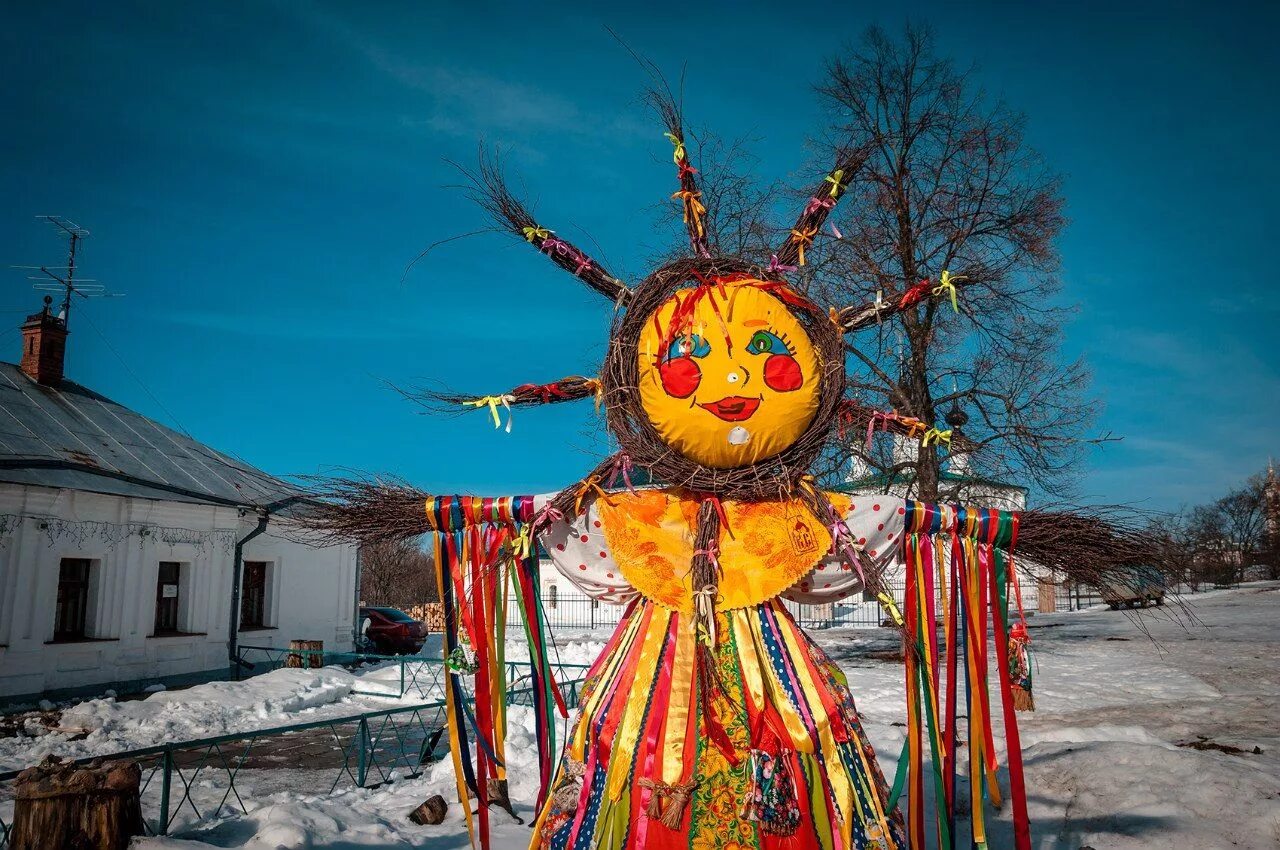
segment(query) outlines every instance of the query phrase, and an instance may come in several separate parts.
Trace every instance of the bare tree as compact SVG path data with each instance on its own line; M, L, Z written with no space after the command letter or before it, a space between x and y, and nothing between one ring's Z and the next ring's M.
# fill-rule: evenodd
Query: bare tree
M939 427L950 408L963 405L976 416L952 415L953 423L970 422L958 444L977 450L973 462L987 474L1015 476L1056 495L1068 489L1096 408L1085 396L1090 375L1082 362L1060 362L1061 329L1072 311L1052 300L1059 288L1056 238L1065 224L1060 182L1024 140L1024 117L988 97L949 60L936 56L929 29L908 25L901 40L871 27L856 50L829 62L825 81L818 88L832 115L831 143L844 149L859 148L870 155L846 193L834 233L812 252L809 284L835 303L861 304L879 296L889 302L923 279L939 283L944 270L960 278L962 290L955 302L945 288L852 341L849 354L861 368L851 379L852 391L862 404L891 408ZM883 442L866 451L855 438L847 448L877 471L914 482L915 495L928 501L952 495L941 486L939 446L934 441L905 456Z
M363 601L369 605L390 606L403 608L438 600L433 559L421 549L415 539L402 540L388 540L365 544L361 549L361 593Z
M1154 515L1147 532L1150 539L1161 541L1163 545L1166 583L1171 587L1185 585L1193 592L1199 592L1204 585L1218 583L1225 573L1229 577L1233 572L1231 565L1227 564L1216 541L1221 540L1220 518L1215 512L1202 509L1183 509L1176 512ZM1206 545L1206 541L1215 541L1214 545Z
M1175 530L1171 536L1180 541L1190 557L1185 580L1196 590L1202 582L1223 586L1242 582L1249 567L1262 564L1272 578L1277 577L1277 569L1268 544L1266 477L1260 474L1251 477L1240 487L1213 502L1195 507L1170 520L1168 525Z

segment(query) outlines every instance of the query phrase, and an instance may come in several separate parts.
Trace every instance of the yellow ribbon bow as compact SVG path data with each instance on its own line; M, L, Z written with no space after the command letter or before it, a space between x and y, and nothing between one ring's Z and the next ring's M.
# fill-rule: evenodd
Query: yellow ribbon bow
M805 255L805 247L812 242L814 237L817 233L817 228L815 227L804 231L793 229L789 232L797 245L798 253L798 263L801 267L806 264Z
M673 160L675 164L679 165L682 159L686 159L686 153L683 141L673 133L668 132L663 135L674 144L674 151Z
M683 200L683 220L687 225L692 219L699 236L705 236L702 216L707 210L700 200L701 192L689 190L681 190L672 194L671 198Z
M593 392L594 396L595 409L598 414L602 405L604 393L602 381L592 378L584 381L584 388Z
M887 609L893 622L900 627L904 624L904 620L894 600L888 593L882 591L877 594L877 599L883 607Z
M944 269L941 273L939 284L932 289L932 294L936 296L949 293L953 309L958 314L958 309L957 288L954 282L968 279L964 276L960 275L952 275L948 270Z
M929 446L931 441L936 445L940 445L943 443L950 445L952 434L951 430L942 431L935 427L927 429L922 440L922 446Z
M536 237L545 240L554 232L536 225L523 227L522 231L527 241L532 243Z
M824 178L824 182L832 183L829 195L832 198L837 198L840 192L843 187L841 181L844 173L843 169L837 169Z
M495 429L501 427L501 421L498 406L501 405L507 409L508 417L505 432L511 433L511 413L510 402L515 400L513 395L507 394L503 395L491 395L472 400L461 402L466 406L472 406L478 409L487 406L490 410L494 423Z
M583 503L586 498L594 491L596 495L608 504L612 505L613 503L609 495L600 485L598 475L592 475L580 483L577 491L575 501L575 514L581 517Z
M532 552L532 545L529 527L527 525L522 527L518 535L513 542L513 547L512 551L514 556L521 559L525 559L529 558Z

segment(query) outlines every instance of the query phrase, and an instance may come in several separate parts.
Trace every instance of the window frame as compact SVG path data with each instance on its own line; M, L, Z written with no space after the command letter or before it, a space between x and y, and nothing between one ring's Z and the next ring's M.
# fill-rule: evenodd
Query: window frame
M80 557L64 557L59 560L58 582L56 591L52 643L85 641L91 639L89 632L89 605L93 590L94 570L94 559ZM68 566L83 567L83 577L74 579L64 578L64 572ZM68 612L63 608L74 604L77 610L69 616L78 621L77 627L70 630L63 627L68 618ZM64 592L75 587L78 591L74 600L64 598Z
M186 565L180 561L159 561L157 571L155 608L151 636L170 636L183 634L182 625L182 580ZM162 611L168 611L172 625L161 626ZM170 597L163 596L163 589L166 585L176 587L174 595ZM166 581L164 575L167 567L173 567L172 580Z
M270 628L269 619L269 587L271 580L271 562L264 560L245 560L242 564L240 580L240 607L238 627L239 631L250 631ZM261 579L251 587L250 582L250 573L261 571ZM248 612L256 614L256 618L251 620L245 616L251 605L256 610ZM257 592L256 596L250 593L251 589Z

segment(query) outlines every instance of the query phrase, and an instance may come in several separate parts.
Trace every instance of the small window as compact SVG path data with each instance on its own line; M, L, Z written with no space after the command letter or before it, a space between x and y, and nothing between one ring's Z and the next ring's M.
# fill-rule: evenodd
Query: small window
M160 562L158 572L154 631L154 635L175 634L179 632L180 588L181 563L166 561Z
M54 641L85 639L87 635L86 628L90 584L91 562L87 559L67 558L61 560L55 618Z
M240 623L240 629L266 628L266 604L268 563L246 561L243 565Z

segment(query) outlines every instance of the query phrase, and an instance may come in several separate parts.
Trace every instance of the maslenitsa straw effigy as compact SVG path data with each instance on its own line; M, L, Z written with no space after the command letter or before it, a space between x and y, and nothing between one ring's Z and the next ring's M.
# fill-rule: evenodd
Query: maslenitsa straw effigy
M515 407L576 401L599 406L620 449L580 481L551 496L433 497L394 480L348 480L331 484L316 527L327 537L366 540L432 535L445 618L450 731L460 799L484 799L505 780L503 648L507 606L523 611L531 659L542 783L532 844L555 849L892 848L984 844L989 806L1011 807L1016 848L1031 846L1015 710L1032 707L1026 635L1016 598L1015 555L1090 581L1150 556L1142 537L1115 522L1087 514L1003 511L825 491L810 474L817 457L848 429L886 430L915 439L945 439L939 428L893 412L866 409L846 399L845 349L861 330L931 298L955 299L966 270L942 270L891 300L862 305L819 305L789 282L863 160L858 150L839 156L766 266L710 252L703 205L674 100L657 95L678 178L677 202L693 251L629 286L533 216L510 191L495 160L481 159L472 192L498 224L617 306L601 374L526 385L482 397L428 395L432 405L474 410L500 424ZM907 740L891 788L861 726L846 676L796 623L782 600L827 604L858 594L879 599L904 634ZM538 593L540 569L553 568L593 598L627 608L590 672L568 740L556 741L554 716L567 713L551 671ZM490 808L464 806L474 840L487 844ZM906 571L902 604L887 595L882 577L889 568ZM997 783L996 726L1007 743L1007 786ZM928 797L937 816L925 824Z

